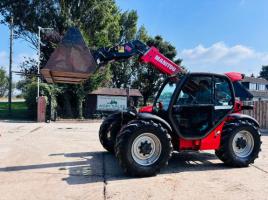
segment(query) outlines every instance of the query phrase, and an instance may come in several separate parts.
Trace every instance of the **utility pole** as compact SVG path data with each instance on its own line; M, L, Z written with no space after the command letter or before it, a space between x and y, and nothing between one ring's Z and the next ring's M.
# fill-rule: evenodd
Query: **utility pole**
M11 16L10 23L10 49L9 66L9 86L8 103L8 107L9 113L11 116L11 111L12 95L12 72L13 56L13 16Z
M40 72L40 64L41 60L40 62L41 56L41 35L40 37L41 33L41 29L42 29L39 25L38 28L38 69L37 84L37 102L40 94L40 90L39 92L40 88L40 76L39 78Z

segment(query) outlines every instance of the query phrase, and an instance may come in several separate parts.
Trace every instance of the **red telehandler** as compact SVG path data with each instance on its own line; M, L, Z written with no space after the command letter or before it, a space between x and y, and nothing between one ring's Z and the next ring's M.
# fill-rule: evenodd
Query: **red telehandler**
M179 66L160 53L156 47L150 47L138 40L135 40L130 42L112 47L106 47L96 50L91 57L98 66L102 66L113 60L124 60L134 56L138 56L140 61L149 64L168 76L164 82L157 95L152 106L147 106L140 108L138 112L134 109L114 113L107 117L101 125L99 132L99 139L104 148L110 152L115 154L119 162L125 173L134 176L151 176L157 174L161 168L166 165L171 157L173 151L196 150L214 150L217 157L227 165L235 167L245 167L254 162L260 152L261 142L261 136L259 130L259 124L254 118L240 113L243 109L250 109L250 106L243 106L242 102L238 101L236 97L244 88L240 85L239 81L243 79L243 75L235 72L227 73L223 75L211 73L190 73L186 72Z
M245 89L242 87L236 87L243 78L242 74L233 72L222 75L211 73L187 73L180 67L160 53L156 47L149 47L140 41L136 40L121 45L110 48L102 48L96 51L93 55L98 65L102 65L113 60L118 60L127 59L135 55L139 56L139 60L145 63L149 63L161 72L168 75L158 93L152 106L146 106L139 109L139 113L132 110L125 111L112 114L105 119L100 127L99 134L100 141L104 148L110 152L115 153L124 172L133 176L152 176L159 172L160 169L168 163L173 151L194 150L214 150L217 157L227 165L235 167L245 167L254 162L260 152L261 140L258 123L254 118L239 113L244 109L252 109L236 99L236 93L234 88Z

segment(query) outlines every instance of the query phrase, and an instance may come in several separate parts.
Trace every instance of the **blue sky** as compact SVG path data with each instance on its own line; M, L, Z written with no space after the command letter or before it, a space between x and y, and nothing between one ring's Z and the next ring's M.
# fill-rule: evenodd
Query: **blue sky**
M261 69L261 65L268 65L268 1L266 0L220 0L145 0L115 0L123 11L132 9L137 10L139 17L138 25L145 25L150 35L161 35L175 46L178 53L178 57L183 59L183 63L191 71L203 71L223 73L229 71L237 71L249 74L253 73L257 75ZM0 65L8 66L8 29L2 25L0 27ZM35 52L24 42L16 39L14 49L14 55L15 63L20 63L24 56L34 56Z
M268 1L264 0L260 0L256 1L252 0L198 0L148 0L144 1L140 0L117 0L122 10L128 10L133 9L138 11L139 19L139 25L144 24L148 30L150 34L154 35L158 34L162 35L168 40L172 42L178 49L185 48L191 48L201 43L207 46L211 45L218 41L225 41L230 45L236 45L241 43L247 46L253 47L263 51L267 50L268 41L262 41L268 36L268 29L267 25L268 17L267 11L268 5Z

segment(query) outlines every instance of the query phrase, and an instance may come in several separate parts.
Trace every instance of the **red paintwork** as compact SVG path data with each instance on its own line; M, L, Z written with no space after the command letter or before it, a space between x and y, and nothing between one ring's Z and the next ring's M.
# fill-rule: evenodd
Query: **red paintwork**
M179 149L182 150L211 150L218 149L220 146L220 141L222 129L225 122L224 120L223 122L209 133L208 136L203 139L193 140L187 140L180 138L179 141Z
M188 150L186 149L191 150L197 150L199 149L199 145L195 145L195 141L201 141L199 140L186 140L182 138L179 138L179 150Z
M158 49L154 47L151 47L139 60L145 63L149 63L152 64L155 68L159 70L163 73L169 75L174 75L178 73L183 71L183 69L178 65L173 62L160 53Z
M140 108L139 111L141 113L152 113L153 111L153 106L151 105L147 106L145 106Z
M236 72L229 72L224 74L229 77L229 79L233 82L240 81L244 78L244 74L243 74Z
M243 102L239 100L235 100L234 108L233 113L240 113L241 109L242 111Z
M224 121L212 131L210 133L208 136L201 140L201 144L199 149L201 150L218 149L220 146L220 142L222 130L224 125L225 121Z

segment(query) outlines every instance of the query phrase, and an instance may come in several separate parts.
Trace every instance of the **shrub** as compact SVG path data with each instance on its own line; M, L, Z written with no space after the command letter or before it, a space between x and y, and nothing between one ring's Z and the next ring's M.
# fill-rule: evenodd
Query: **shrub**
M37 113L37 84L36 82L32 82L32 83L26 85L26 90L24 94L25 101L28 108L30 118L36 119ZM55 111L57 106L56 97L58 90L55 86L46 84L47 83L40 83L40 94L41 94L46 97L47 108L46 113L47 113L47 117L49 117L51 113L51 111Z

